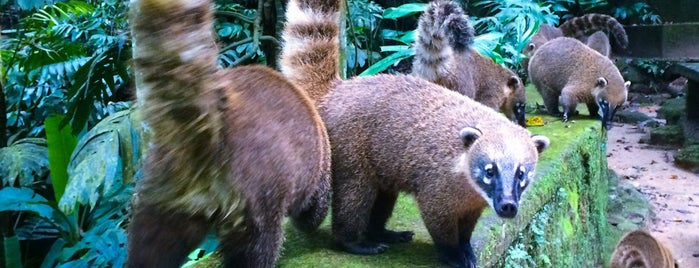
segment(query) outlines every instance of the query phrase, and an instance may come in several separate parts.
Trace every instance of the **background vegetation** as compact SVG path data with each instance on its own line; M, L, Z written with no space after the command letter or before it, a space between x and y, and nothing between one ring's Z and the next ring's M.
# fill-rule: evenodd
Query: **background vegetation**
M129 65L132 41L129 32L127 14L129 0L79 0L59 1L37 0L0 0L2 39L0 43L0 112L0 225L2 239L1 259L5 267L106 266L121 266L124 261L130 198L134 182L139 178L139 161L144 146L137 113L132 112L134 95L133 74ZM623 23L659 23L660 19L649 6L640 1L557 0L553 1L500 0L474 0L467 8L478 34L476 48L496 61L520 72L521 49L542 23L557 24L560 20L590 12L608 13L615 16ZM367 75L379 72L404 72L409 69L415 25L401 21L414 22L424 7L424 1L392 1L346 0L345 75ZM217 0L216 28L221 44L220 66L225 67L256 63L276 67L284 0ZM216 247L210 240L201 251L193 253L192 260Z

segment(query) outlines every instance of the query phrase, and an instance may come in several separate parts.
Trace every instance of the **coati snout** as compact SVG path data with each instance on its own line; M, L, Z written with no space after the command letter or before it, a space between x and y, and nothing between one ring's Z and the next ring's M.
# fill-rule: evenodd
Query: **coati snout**
M530 183L535 163L519 162L516 158L501 154L495 154L488 155L484 154L476 155L472 160L472 177L478 190L489 205L491 206L498 216L505 218L512 218L516 216L521 195ZM482 132L476 128L466 127L460 131L460 135L464 143L467 147L472 146L492 146L487 144L476 144ZM547 148L550 142L545 136L537 135L532 135L532 140L540 153ZM472 151L479 151L479 148L473 148Z

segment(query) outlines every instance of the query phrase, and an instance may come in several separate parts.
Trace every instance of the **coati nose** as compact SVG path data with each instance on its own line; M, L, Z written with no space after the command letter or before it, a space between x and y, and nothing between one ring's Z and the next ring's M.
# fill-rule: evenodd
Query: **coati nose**
M503 200L498 203L496 207L496 212L500 217L507 218L512 218L516 216L518 209L518 208L517 204L513 201L505 201Z

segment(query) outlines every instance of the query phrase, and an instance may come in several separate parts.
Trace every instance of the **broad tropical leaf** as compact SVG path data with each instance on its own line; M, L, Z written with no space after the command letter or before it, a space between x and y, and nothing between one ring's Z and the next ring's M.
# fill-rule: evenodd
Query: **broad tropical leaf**
M16 141L8 147L0 148L0 178L2 178L2 186L15 186L28 187L32 185L36 180L47 177L49 172L48 153L45 140L37 138L27 138Z
M104 119L79 140L71 159L68 168L69 180L64 194L59 203L59 207L67 214L72 214L77 207L82 205L94 208L99 199L117 192L125 184L131 183L136 170L136 166L140 158L140 138L137 130L131 122L131 111L127 110L117 113Z

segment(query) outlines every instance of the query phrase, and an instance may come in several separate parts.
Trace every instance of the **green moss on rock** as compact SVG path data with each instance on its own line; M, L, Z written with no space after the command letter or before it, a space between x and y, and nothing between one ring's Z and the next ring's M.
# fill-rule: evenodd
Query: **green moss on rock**
M675 160L675 164L681 167L689 170L693 172L699 172L699 144L694 144L680 149L676 152L674 156Z
M677 98L669 99L663 102L660 109L657 111L658 117L666 119L668 124L675 124L679 122L683 115L686 115L686 97L679 97Z
M666 145L679 146L683 144L684 141L683 128L677 125L667 125L652 129L650 132L649 144L658 145Z

